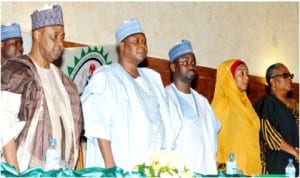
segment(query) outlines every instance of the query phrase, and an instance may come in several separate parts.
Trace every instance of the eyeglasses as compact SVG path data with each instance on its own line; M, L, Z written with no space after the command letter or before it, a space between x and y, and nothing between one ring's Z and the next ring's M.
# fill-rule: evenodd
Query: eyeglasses
M270 78L281 77L285 79L291 78L292 80L294 78L294 74L290 73L283 73L281 74L275 75L270 77Z
M182 60L184 61L177 60L176 63L180 64L178 65L186 66L191 65L192 66L196 66L196 63L194 61Z

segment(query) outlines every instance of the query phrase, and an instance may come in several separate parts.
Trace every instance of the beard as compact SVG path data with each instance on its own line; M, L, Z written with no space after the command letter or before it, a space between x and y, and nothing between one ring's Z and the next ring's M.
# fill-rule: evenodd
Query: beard
M191 82L196 78L197 74L195 70L190 70L186 73L185 77L186 81Z

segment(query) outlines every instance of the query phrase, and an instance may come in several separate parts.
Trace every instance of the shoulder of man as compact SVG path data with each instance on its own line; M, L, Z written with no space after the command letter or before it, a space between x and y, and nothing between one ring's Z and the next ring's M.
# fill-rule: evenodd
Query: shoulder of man
M109 73L112 73L116 71L115 67L112 67L116 65L114 64L110 64L112 65L103 65L97 68L92 75L92 77L100 75L104 75L105 73L109 75Z
M1 79L3 78L9 80L11 75L20 75L20 77L26 77L26 75L28 75L32 69L33 65L34 65L28 56L25 55L18 58L8 58L5 63L1 68Z
M25 68L30 68L34 65L33 63L27 55L24 55L19 57L9 58L5 59L6 61L2 67L1 70L19 70Z
M23 87L26 83L31 81L35 79L33 77L34 73L32 72L33 66L35 64L33 64L28 56L22 56L19 58L8 58L4 65L1 68L1 90L7 90L7 89L11 90L15 89L16 90L21 91Z
M90 94L91 93L95 93L99 94L102 93L107 86L108 80L111 81L110 83L114 82L115 80L110 79L114 77L111 75L115 72L114 71L111 67L107 65L104 65L97 68L92 75L87 85L84 89L81 96L82 100L85 100ZM112 70L107 70L110 69Z
M156 71L150 68L144 67L142 67L138 69L148 76L151 76L156 78L160 78L161 79L160 73L159 73Z

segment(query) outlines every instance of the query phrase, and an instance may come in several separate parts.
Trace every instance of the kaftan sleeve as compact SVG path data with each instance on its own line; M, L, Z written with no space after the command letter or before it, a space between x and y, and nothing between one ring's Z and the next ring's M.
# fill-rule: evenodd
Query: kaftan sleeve
M106 77L103 72L94 73L94 74L89 83L86 87L81 97L82 105L84 120L85 136L88 138L100 138L108 140L111 140L110 129L111 118L111 114L109 108L109 100L112 99L108 93L109 91Z
M174 102L171 101L172 98L171 97L167 95L167 99L166 101L168 105L169 113L169 122L170 122L167 126L166 124L166 129L167 129L171 130L169 131L170 133L166 135L167 137L166 143L167 149L171 150L171 151L175 149L176 145L176 142L180 132L182 125L179 112ZM167 131L168 133L168 130Z
M260 128L262 139L263 139L265 144L269 149L274 150L280 150L280 144L283 137L279 129L279 122L281 117L280 113L278 113L279 106L276 101L271 95L267 95L255 103L254 108L256 112L260 118Z
M282 138L281 134L272 126L268 119L261 119L261 128L262 136L265 141L266 142L269 149L278 151L279 149L280 151L280 145Z
M11 140L16 138L20 133L24 127L25 123L25 121L20 121L18 117L18 113L20 108L21 100L21 94L18 94L6 91L1 91L0 96L0 114L1 118L0 131L0 147L1 149Z

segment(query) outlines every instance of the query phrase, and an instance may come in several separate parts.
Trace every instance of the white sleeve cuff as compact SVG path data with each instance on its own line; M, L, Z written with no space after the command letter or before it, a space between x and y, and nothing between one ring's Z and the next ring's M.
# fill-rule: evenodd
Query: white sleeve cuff
M0 132L0 148L1 148L5 145L11 140L17 137L25 126L25 121L20 121L18 117L18 113L20 108L21 100L21 94L18 94L6 91L1 91L0 96L0 113L1 117Z

